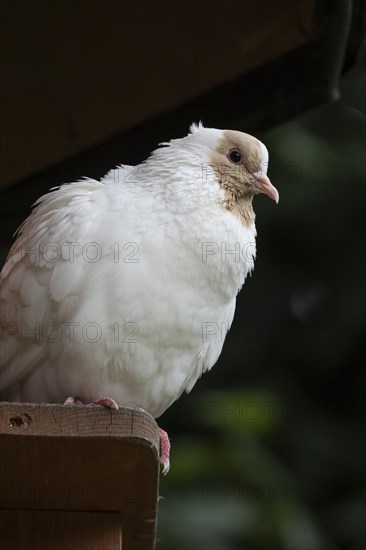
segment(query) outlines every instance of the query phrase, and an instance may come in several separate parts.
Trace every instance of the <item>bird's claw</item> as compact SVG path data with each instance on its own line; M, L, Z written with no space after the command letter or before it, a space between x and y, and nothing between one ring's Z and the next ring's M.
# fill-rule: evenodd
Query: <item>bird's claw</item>
M163 460L160 457L160 463L162 467L162 473L164 476L167 475L170 469L170 461L169 459Z
M108 397L104 397L92 403L94 405L98 405L102 406L106 408L118 410L119 406L116 401L112 398ZM80 405L84 404L83 402L76 397L68 397L63 404L66 405L71 405L76 404Z
M108 397L104 397L94 402L93 403L93 404L102 406L106 408L118 410L119 409L119 405L117 403L113 398Z
M84 404L76 397L74 397L70 396L64 401L63 405L70 405L77 404L77 405Z
M164 476L169 472L170 466L170 450L171 446L169 438L167 432L160 428L159 427L160 437L160 463L162 467L162 472Z

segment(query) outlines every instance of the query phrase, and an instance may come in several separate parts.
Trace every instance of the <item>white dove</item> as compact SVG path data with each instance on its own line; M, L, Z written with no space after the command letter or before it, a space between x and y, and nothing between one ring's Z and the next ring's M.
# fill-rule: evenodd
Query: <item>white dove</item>
M172 140L154 151L146 161L134 167L122 166L108 172L100 182L89 178L63 185L40 198L32 212L21 226L1 274L1 301L2 345L0 368L0 399L10 401L41 402L92 402L110 407L133 403L157 418L185 391L190 391L202 373L211 369L220 355L225 335L233 320L236 297L253 265L256 233L252 200L254 195L262 192L278 202L278 192L267 177L268 151L258 139L242 132L208 128L192 124L187 137ZM161 461L164 474L169 470L170 443L166 432L161 430Z

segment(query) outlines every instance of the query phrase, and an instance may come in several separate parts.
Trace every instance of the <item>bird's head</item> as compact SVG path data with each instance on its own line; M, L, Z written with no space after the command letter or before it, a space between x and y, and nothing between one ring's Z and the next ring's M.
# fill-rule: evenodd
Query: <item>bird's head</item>
M261 193L265 194L278 203L279 199L279 193L273 185L267 175L268 161L269 156L266 146L253 136L239 131L229 130L220 130L205 128L200 124L191 126L190 133L191 139L199 142L207 147L206 153L209 167L214 173L223 191L223 206L237 214L249 224L254 220L254 214L252 208L252 202L253 196Z
M277 202L280 195L267 176L268 152L264 144L251 135L237 131L206 128L200 123L191 125L189 134L185 137L160 144L165 146L154 151L145 164L149 186L156 181L159 192L163 192L166 200L177 210L181 212L204 205L209 206L218 202L224 208L230 211L247 225L252 225L255 217L252 205L253 196L262 192ZM171 183L168 187L165 182Z

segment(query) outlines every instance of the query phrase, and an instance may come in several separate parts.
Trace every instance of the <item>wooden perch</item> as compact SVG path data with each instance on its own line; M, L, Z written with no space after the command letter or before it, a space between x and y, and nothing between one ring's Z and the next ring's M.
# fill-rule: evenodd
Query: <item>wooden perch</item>
M2 548L17 550L118 550L149 550L155 548L159 471L159 429L153 418L139 409L127 407L116 410L109 410L94 406L65 406L58 404L38 404L0 403L0 539Z

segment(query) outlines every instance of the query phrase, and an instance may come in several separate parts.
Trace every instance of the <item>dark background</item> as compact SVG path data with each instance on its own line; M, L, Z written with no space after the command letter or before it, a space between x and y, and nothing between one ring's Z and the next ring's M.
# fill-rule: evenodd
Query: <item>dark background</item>
M187 65L175 86L186 93L160 100L159 90L172 86L177 73L174 48L162 44L168 18L192 9L193 2L149 2L149 18L156 12L164 23L148 36L151 48L161 47L160 58L149 58L149 44L141 44L152 20L140 24L139 40L133 39L130 54L116 67L103 60L112 75L118 70L120 87L135 64L134 48L139 44L139 56L158 66L161 88L155 88L143 71L138 73L143 91L144 114L136 101L136 118L123 125L126 100L111 105L101 99L91 127L82 125L76 114L87 96L82 85L75 86L81 98L64 96L61 80L56 97L43 87L58 80L47 71L53 65L36 58L50 46L62 53L64 42L54 45L45 3L33 2L2 3L6 8L3 23L24 28L37 22L42 28L42 48L35 40L23 45L23 54L34 58L28 73L37 76L26 85L20 80L5 79L7 91L1 107L15 118L12 157L4 155L2 166L4 189L1 193L1 244L4 257L10 245L12 233L28 213L33 200L51 187L84 176L99 177L117 163L140 163L159 142L186 134L190 122L201 119L206 126L237 129L253 133L265 143L270 153L269 176L281 194L278 207L264 197L255 198L258 255L255 270L239 296L235 320L217 365L199 381L190 395L181 397L158 421L172 436L171 473L160 481L158 548L182 550L362 550L365 546L364 343L364 234L366 126L365 8L362 2L309 2L295 2L298 27L310 11L313 25L308 24L302 42L291 35L283 48L289 28L281 18L273 29L267 15L275 2L257 2L259 15L251 18L251 50L234 62L235 45L231 51L222 34L210 34L210 16L232 22L237 12L243 19L254 3L238 2L198 2L197 7L201 19L185 28ZM31 126L35 144L51 141L55 148L37 148L28 140L31 156L21 136L32 123L24 113L23 128L17 117L27 102L49 113L62 112L51 128ZM187 47L200 33L228 48L227 55L232 67L226 74L219 63L206 63L206 39L195 52ZM98 18L76 18L81 2L54 3L69 22L64 41L91 25L98 27ZM65 51L79 61L79 75L97 83L100 74L86 75L83 50L68 45ZM54 134L62 135L65 116L69 121L72 145L57 145ZM115 17L119 10L132 9L130 2L107 2L104 7ZM210 76L217 67L218 73L206 86L197 86L205 66ZM29 160L20 170L18 166L27 155L43 168L38 171ZM13 50L9 41L5 66L11 66ZM22 93L37 82L37 97ZM100 40L108 42L108 34L102 19ZM118 42L122 49L130 38L122 32ZM72 105L67 113L60 108L59 101ZM145 2L137 2L140 15L147 9ZM267 37L276 54L268 56ZM243 24L243 44L249 28ZM101 131L103 112L107 121Z

